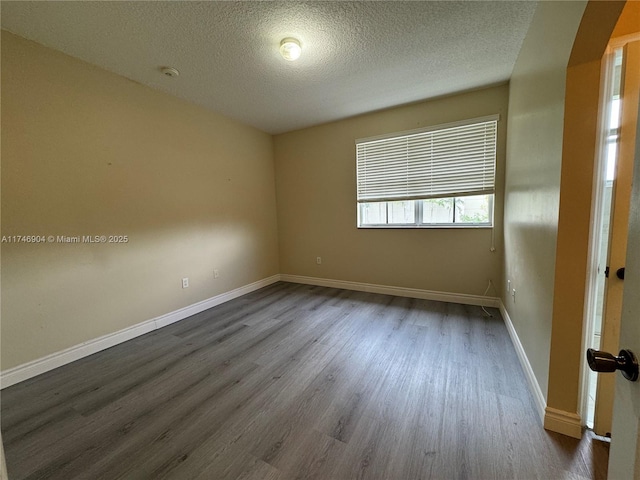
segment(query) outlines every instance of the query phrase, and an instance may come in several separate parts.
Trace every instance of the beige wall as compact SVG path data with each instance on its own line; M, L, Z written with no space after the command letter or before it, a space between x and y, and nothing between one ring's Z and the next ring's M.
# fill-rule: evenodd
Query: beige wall
M500 286L502 197L508 94L508 85L491 88L392 109L276 136L275 141L276 175L281 273L464 294L482 295L490 280ZM482 116L497 113L501 115L499 126L497 197L495 213L497 252L490 252L492 229L356 229L355 139ZM322 256L322 265L316 265L316 256Z
M5 32L2 39L2 235L129 235L128 244L2 244L2 370L7 369L267 277L279 272L272 138L266 134ZM190 288L181 289L181 277L190 277ZM213 277L214 267L221 271L218 280Z
M586 2L540 2L516 63L510 85L510 92L505 190L504 263L504 280L501 289L505 305L543 393L546 397L548 386L557 227L558 220L566 70L572 46ZM515 300L506 291L506 280L511 280L516 291Z

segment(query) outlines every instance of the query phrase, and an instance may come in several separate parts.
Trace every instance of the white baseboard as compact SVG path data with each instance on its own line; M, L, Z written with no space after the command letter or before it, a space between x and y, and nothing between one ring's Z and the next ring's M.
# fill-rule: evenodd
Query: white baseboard
M446 302L481 306L494 307L498 308L501 302L499 298L442 292L419 289L372 284L357 282L330 279L286 274L281 274L280 278L282 281L350 290L398 296L431 300Z
M16 367L0 372L0 389L5 388L116 345L186 318L251 292L280 281L407 297L499 308L530 387L541 421L546 429L580 439L583 431L579 414L562 411L546 406L546 401L507 311L501 299L493 297L488 297L364 283L285 274L278 274L272 276L160 316L66 349Z
M538 414L542 423L545 424L545 413L547 409L545 398L536 378L531 365L513 324L502 300L499 300L499 308L521 365L527 379L531 393L532 393Z
M119 331L83 343L13 368L0 372L0 389L5 388L116 345L186 318L198 313L279 281L312 285L430 300L500 308L502 315L532 391L541 420L546 424L545 415L546 403L529 362L502 301L498 298L424 290L420 289L390 286L285 274L278 274L261 280L152 319L140 323ZM554 425L559 422L558 415L550 417ZM561 427L564 428L567 423L566 418L562 416Z
M272 276L215 296L205 300L140 323L127 328L80 344L4 371L0 372L0 389L5 388L111 347L186 318L203 311L274 283L280 280L280 274Z
M575 438L580 439L582 436L582 424L580 415L573 413L560 410L547 406L544 421L544 428L548 430L566 435Z

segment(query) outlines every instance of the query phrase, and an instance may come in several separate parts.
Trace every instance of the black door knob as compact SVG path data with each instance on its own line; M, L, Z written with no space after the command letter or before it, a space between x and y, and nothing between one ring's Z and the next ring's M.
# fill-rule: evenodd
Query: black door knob
M619 279L623 280L625 275L625 267L622 267L618 269L617 268L616 275Z
M620 369L625 378L631 381L637 381L639 374L639 369L638 362L634 354L629 350L621 350L618 356L615 356L610 353L591 349L587 349L587 361L590 369L594 371L603 373L608 372L614 372Z

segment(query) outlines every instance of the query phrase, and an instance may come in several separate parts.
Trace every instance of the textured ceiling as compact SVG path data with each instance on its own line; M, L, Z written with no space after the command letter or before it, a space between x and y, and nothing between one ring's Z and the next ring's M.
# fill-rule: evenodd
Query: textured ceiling
M247 1L209 2L132 2L4 1L0 3L2 28L144 84L198 104L270 133L280 133L384 108L502 82L509 78L536 5L533 1L488 1L294 2ZM301 58L295 62L287 62L279 56L279 41L288 35L299 39L303 49ZM168 65L179 69L180 77L164 77L158 67Z

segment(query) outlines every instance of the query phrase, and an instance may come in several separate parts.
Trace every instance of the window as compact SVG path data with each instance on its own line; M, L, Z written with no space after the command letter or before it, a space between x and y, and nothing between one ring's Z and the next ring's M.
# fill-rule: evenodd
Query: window
M492 226L495 185L496 144L498 115L489 117L381 137L360 140L356 141L358 227L459 227Z
M619 48L614 51L614 57L613 90L609 115L608 132L606 139L607 150L606 163L606 188L612 188L615 172L620 126L620 102L621 104L620 94L622 69L623 49Z

